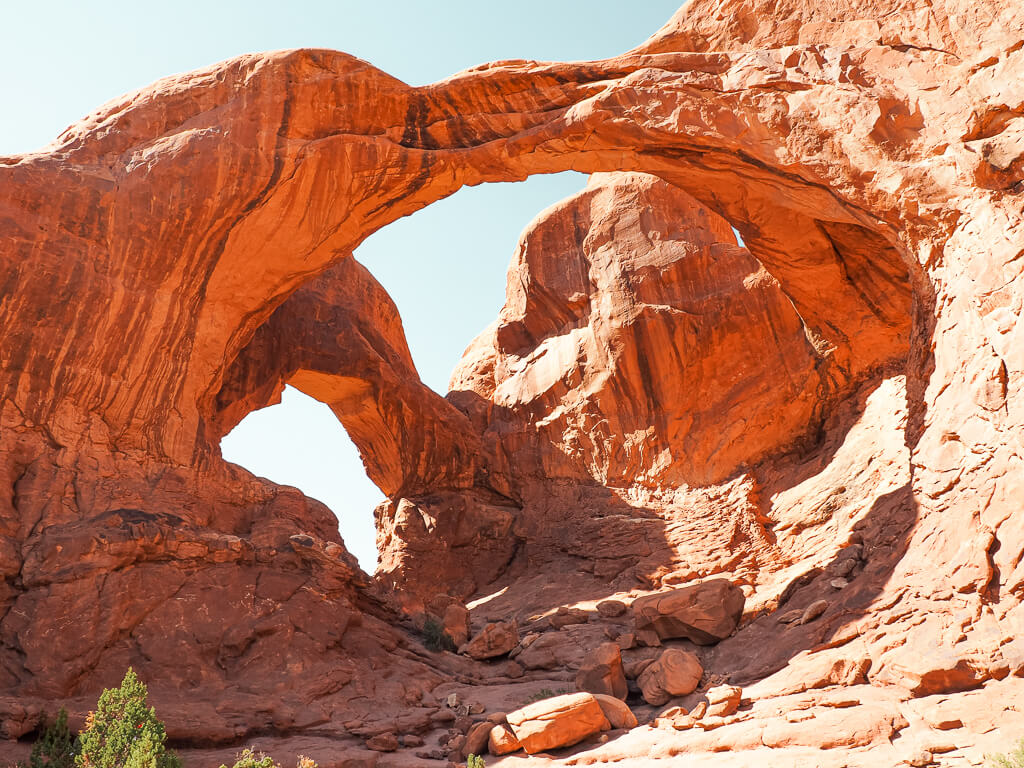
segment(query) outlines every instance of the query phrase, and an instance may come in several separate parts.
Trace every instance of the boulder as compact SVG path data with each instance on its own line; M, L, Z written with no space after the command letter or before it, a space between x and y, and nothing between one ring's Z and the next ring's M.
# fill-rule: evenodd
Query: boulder
M506 724L499 724L492 727L489 734L488 747L490 754L497 756L508 754L517 751L522 748L511 727Z
M543 669L570 668L582 663L582 650L575 641L567 632L560 631L543 633L537 637L527 646L517 654L516 661L526 669Z
M548 621L551 627L557 629L576 624L586 624L589 620L589 616L588 612L581 609L569 608L566 606L560 606L553 615L549 617Z
M368 749L379 752L391 752L396 751L399 747L399 741L394 733L388 732L373 736L366 740L365 744Z
M802 614L799 620L799 624L806 624L820 617L827 609L829 605L828 600L820 599L809 604Z
M472 725L468 731L461 752L464 759L470 754L480 755L488 748L490 733L494 726L493 724L485 720Z
M709 689L706 694L708 707L707 714L714 717L723 717L733 714L738 710L742 696L742 689L736 686L720 685Z
M478 660L483 660L497 657L509 653L519 642L518 630L514 622L505 621L487 623L482 631L466 644L459 648L459 652Z
M611 726L600 704L593 694L582 692L558 696L533 703L508 714L508 721L516 738L528 754L535 754L546 750L573 745L590 736L605 730L609 730Z
M703 675L703 668L694 654L678 649L671 648L666 650L640 674L638 681L643 697L648 703L657 706L664 704L672 697L688 694L696 689Z
M604 714L613 729L631 729L638 725L637 718L628 705L618 697L602 694L594 694L594 698L598 701Z
M596 608L600 616L607 618L614 618L622 615L627 612L627 607L623 602L616 600L607 600L597 603Z
M576 686L578 690L598 694L605 694L625 701L628 692L619 645L610 641L599 646L587 655L576 677Z
M643 597L633 602L633 612L638 636L644 631L653 630L660 639L686 638L703 645L716 643L732 634L742 616L745 599L741 588L724 579L713 579L699 584Z
M442 626L444 631L452 640L456 647L463 646L469 640L470 630L470 614L466 606L456 603L452 603L445 608L442 619Z

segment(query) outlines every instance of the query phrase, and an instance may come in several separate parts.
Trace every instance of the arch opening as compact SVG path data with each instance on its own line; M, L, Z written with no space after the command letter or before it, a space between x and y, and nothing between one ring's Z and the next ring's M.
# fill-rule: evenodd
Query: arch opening
M563 105L545 112L531 101L526 122L496 126L485 115L460 112L461 79L403 96L410 107L396 119L407 127L400 139L371 147L345 195L325 180L325 170L354 161L345 155L352 133L333 134L331 125L302 136L315 138L278 193L280 202L263 205L243 224L263 237L262 214L280 225L282 212L305 211L290 239L280 227L253 252L234 251L217 265L207 295L231 294L231 314L241 320L225 343L224 370L212 376L197 405L202 413L215 401L208 424L225 427L286 381L330 405L362 450L369 475L392 502L382 514L381 537L397 539L408 558L396 568L411 578L410 562L426 563L433 574L419 579L423 589L437 589L439 580L475 567L449 567L462 543L439 556L439 542L506 538L514 528L507 520L529 504L517 458L500 448L500 435L487 430L492 418L532 419L531 409L497 403L486 390L444 398L422 384L404 340L395 307L379 284L370 289L351 253L374 232L465 187L575 169L587 173L627 172L644 174L685 193L720 221L733 248L745 251L785 297L785 312L820 383L820 391L805 394L822 402L804 426L812 438L829 408L907 357L921 275L912 273L896 218L880 218L815 175L807 159L787 165L765 145L755 157L739 148L744 123L757 123L758 110L723 97L671 91L698 118L667 133L644 127L618 97L637 87L631 64L622 67L616 87L590 97L590 65L538 74L530 81L558 82L549 102ZM680 477L687 482L715 482L733 479L747 462L791 446L789 440L768 442L754 457L741 452L713 472ZM235 260L244 257L271 301L239 288ZM520 546L517 539L495 550L480 546L472 557L492 563ZM615 452L615 435L598 435L583 450ZM302 54L321 66L349 66L322 52ZM513 331L503 331L506 350L527 349ZM521 75L512 67L491 74L515 84ZM642 354L636 355L640 380L651 378ZM480 581L461 581L456 592L472 592ZM324 333L324 328L348 328L348 338ZM397 168L386 180L371 169ZM599 481L597 494L613 493ZM634 471L626 460L621 477Z
M224 459L278 484L296 487L306 495L326 505L338 519L341 537L364 571L372 575L377 568L378 556L372 510L386 498L367 476L356 446L327 406L291 386L285 386L280 402L248 413L221 441L221 453Z

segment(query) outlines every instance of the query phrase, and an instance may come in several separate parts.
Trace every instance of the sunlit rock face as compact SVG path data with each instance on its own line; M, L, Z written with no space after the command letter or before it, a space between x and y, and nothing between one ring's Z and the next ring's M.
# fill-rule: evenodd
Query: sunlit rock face
M521 707L518 679L559 689L589 651L623 629L593 605L718 576L743 587L747 607L736 634L697 653L707 680L742 685L744 706L712 730L638 729L593 750L611 761L728 753L738 766L780 757L789 765L880 765L948 753L970 760L1000 748L994 726L1020 729L1024 447L1024 253L1021 130L1024 108L1024 18L1017 3L971 0L790 3L692 0L646 44L613 60L579 63L497 62L415 89L346 54L314 50L252 55L166 80L100 108L39 153L0 159L0 549L0 734L22 736L59 700L79 719L131 663L145 677L172 736L218 765L252 735L272 733L290 750L368 760L363 740L408 751L390 732L433 738L444 729L446 686L468 685L496 711ZM506 303L494 326L473 342L442 399L418 382L393 302L349 254L371 232L464 186L570 168L594 174L588 189L537 216L514 251ZM216 445L226 429L290 383L329 404L358 444L370 476L390 497L376 512L382 566L376 582L357 570L324 506L223 463ZM474 637L490 619L517 623L524 662L482 662L427 652L405 624L469 598Z
M475 398L492 405L485 434L499 446L516 475L531 474L534 482L583 476L607 486L655 488L714 483L817 430L829 395L821 372L827 359L810 343L799 315L779 284L735 238L728 223L681 190L654 177L635 173L594 176L587 190L543 213L523 235L508 276L508 299L496 324L471 346L453 377L451 399L472 411Z

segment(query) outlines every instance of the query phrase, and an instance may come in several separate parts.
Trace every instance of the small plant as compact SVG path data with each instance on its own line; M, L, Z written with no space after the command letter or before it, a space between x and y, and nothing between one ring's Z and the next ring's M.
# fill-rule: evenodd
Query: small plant
M76 750L75 738L68 727L66 710L62 707L54 721L48 725L44 722L44 726L40 736L33 747L27 768L73 768L75 762Z
M451 651L455 651L456 647L454 642L450 635L445 631L441 622L434 617L428 616L424 622L423 628L422 632L425 646L432 651L439 651L444 650Z
M469 754L467 760L466 768L486 768L484 759L480 756L473 754Z
M1024 738L1017 743L1014 750L1007 754L987 755L986 758L994 768L1024 768Z
M271 757L261 752L257 753L253 748L246 748L240 754L236 755L236 761L231 768L282 768ZM228 768L224 764L219 768Z
M231 768L282 768L274 759L262 752L256 752L255 748L246 748L241 753L236 756L236 761ZM318 768L316 763L309 757L299 756L297 764L297 768ZM219 768L228 768L224 764Z
M147 708L148 690L130 667L120 687L104 690L99 699L96 711L89 714L85 728L79 736L80 752L74 759L76 768L182 768L176 755L165 748L166 735L163 723L156 717L154 708Z

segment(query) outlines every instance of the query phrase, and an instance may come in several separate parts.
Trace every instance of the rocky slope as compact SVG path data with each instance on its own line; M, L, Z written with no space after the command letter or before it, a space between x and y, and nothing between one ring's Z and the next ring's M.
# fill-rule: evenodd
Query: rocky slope
M579 63L497 62L415 89L355 58L324 50L252 55L164 81L104 106L38 153L0 159L0 472L0 734L29 736L44 709L65 702L77 718L132 663L149 682L155 705L196 765L214 764L251 739L335 765L425 765L487 732L474 720L518 708L528 697L614 676L604 643L615 640L641 726L589 740L549 760L572 763L866 765L972 764L1024 732L1020 595L1024 580L1024 325L1024 15L1003 0L802 2L692 0L644 45L613 60ZM541 214L526 230L513 259L506 305L496 323L470 346L444 399L418 382L393 303L350 253L368 233L464 186L571 168L595 174L586 190ZM325 507L222 462L217 441L248 412L272 401L287 382L328 403L359 446L370 476L390 498L376 513L383 568L375 581L358 571ZM716 645L660 635L623 610L638 597L714 578L740 586L746 602L738 629ZM457 635L492 629L466 646L475 658L426 650L414 630L432 613ZM743 689L738 711L697 718L724 680ZM582 697L556 711L585 710L592 733L617 716ZM658 644L695 660L672 666ZM508 717L514 732L545 713ZM506 757L509 765L541 764L550 758ZM698 689L679 681L699 666Z

